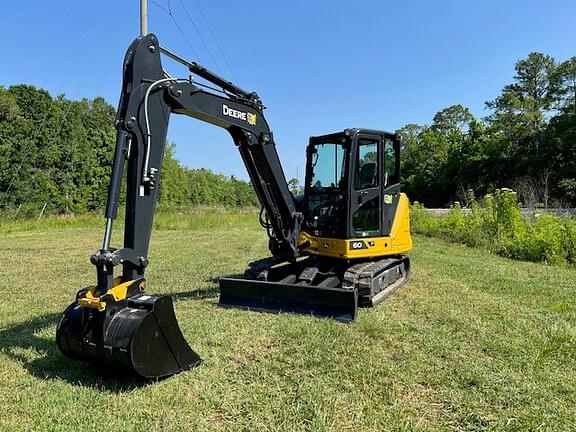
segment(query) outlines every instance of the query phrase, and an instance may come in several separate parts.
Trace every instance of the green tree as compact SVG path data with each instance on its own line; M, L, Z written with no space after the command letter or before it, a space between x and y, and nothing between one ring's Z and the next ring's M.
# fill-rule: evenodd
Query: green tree
M186 169L180 165L179 161L175 157L175 143L167 143L164 154L164 158L162 164L161 179L159 195L159 200L162 204L179 205L187 204L189 200L189 192L188 173Z
M546 125L546 115L552 109L558 93L558 76L554 58L541 53L533 52L525 59L518 61L515 67L516 73L513 83L504 87L502 94L495 99L486 103L487 107L493 110L493 114L489 118L495 130L509 137L511 143L519 146L521 150L538 147L540 140L539 134Z
M436 131L443 134L462 134L466 132L474 118L469 109L459 104L457 105L453 105L436 113L433 119L432 128Z
M288 181L288 186L291 193L295 196L301 193L301 188L299 180L297 178L293 178Z
M574 56L559 65L557 69L558 89L558 107L563 110L566 111L576 112L576 56Z

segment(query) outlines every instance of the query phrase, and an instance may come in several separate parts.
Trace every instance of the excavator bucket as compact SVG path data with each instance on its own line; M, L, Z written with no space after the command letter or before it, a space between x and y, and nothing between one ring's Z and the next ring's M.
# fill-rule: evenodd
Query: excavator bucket
M102 297L93 296L94 287L78 291L76 302L68 306L61 317L57 327L56 338L59 348L63 354L72 359L115 366L132 371L142 378L150 379L167 377L191 368L201 363L200 357L189 347L178 326L173 307L172 299L168 296L154 296L144 295L140 290L124 298L114 299L118 291L118 286ZM118 285L141 285L143 279ZM128 292L132 291L129 286L124 288Z

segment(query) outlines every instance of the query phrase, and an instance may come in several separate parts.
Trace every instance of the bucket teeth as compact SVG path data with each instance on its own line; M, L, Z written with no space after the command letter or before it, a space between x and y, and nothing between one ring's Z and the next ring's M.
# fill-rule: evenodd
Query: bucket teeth
M130 370L144 378L162 378L187 370L201 363L201 358L188 345L178 325L174 311L172 300L169 296L150 296L139 293L120 301L107 298L105 310L81 306L78 301L70 305L64 312L57 326L56 339L61 352L69 358L97 363L104 363ZM86 289L79 292L78 297L85 295Z

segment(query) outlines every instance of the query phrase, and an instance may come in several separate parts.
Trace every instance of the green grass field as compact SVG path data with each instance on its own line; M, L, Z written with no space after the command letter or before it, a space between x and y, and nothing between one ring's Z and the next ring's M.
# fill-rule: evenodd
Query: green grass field
M217 277L241 273L247 261L267 255L267 238L257 223L256 213L196 212L196 223L186 214L159 217L153 237L148 276L149 293L173 293L180 325L191 346L206 360L202 366L171 378L148 384L107 374L63 357L53 341L57 319L79 288L95 282L95 273L88 256L100 245L102 230L92 223L5 225L0 235L0 430L141 431L170 431L239 430L243 431L532 430L576 430L576 273L574 269L507 260L481 251L422 237L415 238L412 281L384 303L373 309L361 309L359 319L353 324L286 314L276 315L218 308Z

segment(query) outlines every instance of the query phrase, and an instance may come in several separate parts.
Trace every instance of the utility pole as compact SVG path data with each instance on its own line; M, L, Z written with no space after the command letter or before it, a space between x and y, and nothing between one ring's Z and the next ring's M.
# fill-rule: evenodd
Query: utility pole
M140 36L144 36L148 34L148 0L140 0Z

